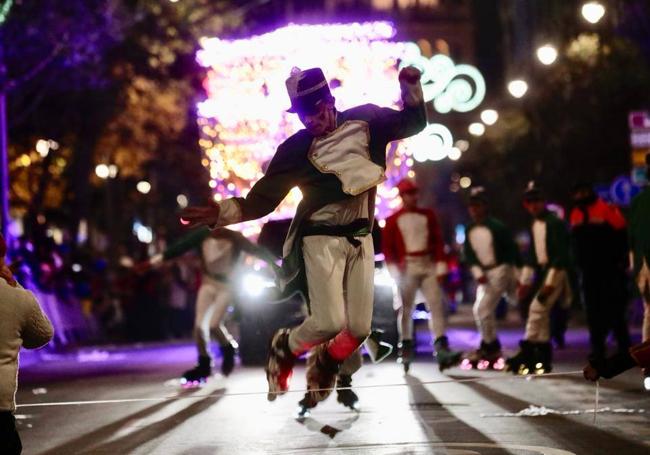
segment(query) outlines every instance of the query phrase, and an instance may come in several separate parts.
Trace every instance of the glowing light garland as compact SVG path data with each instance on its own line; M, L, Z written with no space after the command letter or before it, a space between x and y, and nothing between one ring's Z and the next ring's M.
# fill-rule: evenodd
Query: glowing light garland
M396 34L392 24L385 22L318 25L290 25L260 36L240 40L202 39L197 61L209 70L204 85L208 98L197 105L201 138L199 142L206 156L202 163L209 171L215 200L236 196L246 196L252 185L260 178L279 144L302 127L297 116L286 112L289 102L284 81L293 67L307 68L320 66L329 79L340 110L367 103L398 107L400 92L397 78L399 66L412 64L422 69L425 96L439 112L465 112L477 106L485 94L485 85L478 71L467 65L456 65L446 56L422 57L418 47L412 43L389 41ZM387 182L379 186L376 204L378 217L384 218L399 205L395 184L404 176L414 177L412 156L420 161L445 159L453 146L452 134L443 125L433 124L413 140L390 144L387 156ZM240 228L245 235L256 235L265 219L281 219L291 217L302 196L296 188L287 197L274 213L262 220L243 224Z

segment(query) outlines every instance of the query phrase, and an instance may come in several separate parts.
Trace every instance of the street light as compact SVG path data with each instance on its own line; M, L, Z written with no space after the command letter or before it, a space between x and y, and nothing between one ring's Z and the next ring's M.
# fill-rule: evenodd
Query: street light
M151 188L151 184L148 182L143 180L137 183L136 188L139 192L143 194L147 194L150 192Z
M41 139L39 139L36 144L35 148L41 157L46 158L49 153L50 148L50 144L47 140Z
M455 142L454 146L460 150L462 152L464 152L468 150L469 146L470 145L468 141L463 139L460 139Z
M479 122L475 122L475 123L470 124L468 128L469 133L475 136L481 136L484 134L485 130L485 125Z
M549 44L545 44L537 49L536 54L538 59L542 64L546 65L550 65L555 62L558 56L558 51L553 45Z
M584 4L581 9L581 13L584 19L590 23L595 24L599 22L605 14L606 11L604 6L599 2L595 1L591 1Z
M107 179L110 175L110 173L109 166L105 164L100 164L96 166L95 170L96 176L102 179Z
M520 98L524 96L528 90L528 85L526 81L520 79L516 79L509 82L507 87L509 92L512 96L516 98Z
M459 159L461 157L462 153L460 149L456 147L453 147L449 150L448 154L448 158L453 161L455 161Z
M483 123L484 123L489 126L495 124L499 117L498 113L496 110L492 109L486 109L481 112L480 117Z
M470 187L472 183L472 181L470 177L466 176L460 178L459 183L461 188L466 189Z
M179 194L176 199L178 206L182 209L186 208L188 205L188 201L189 203L187 196L183 194Z

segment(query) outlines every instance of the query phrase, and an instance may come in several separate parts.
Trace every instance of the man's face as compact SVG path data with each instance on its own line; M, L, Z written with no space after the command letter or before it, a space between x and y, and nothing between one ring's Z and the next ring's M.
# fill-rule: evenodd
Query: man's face
M537 217L543 213L546 207L545 201L541 200L532 200L524 201L524 207L532 217Z
M336 119L333 100L320 102L314 113L298 113L299 118L305 127L313 136L317 137L322 136L332 131L336 128Z
M485 204L480 202L471 202L468 207L469 214L473 222L482 222L486 218L487 214L487 208Z
M414 208L417 206L418 198L418 191L416 190L411 190L413 191L409 191L401 193L400 195L402 199L404 207L409 209Z

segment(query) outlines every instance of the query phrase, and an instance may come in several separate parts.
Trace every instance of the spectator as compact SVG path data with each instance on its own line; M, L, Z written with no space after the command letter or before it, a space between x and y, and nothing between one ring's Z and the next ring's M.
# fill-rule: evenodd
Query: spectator
M22 450L21 442L16 428L14 415L15 407L14 397L17 386L18 356L21 346L30 349L39 348L52 339L53 333L52 325L42 311L36 299L32 293L22 288L15 280L11 272L5 263L6 245L4 239L0 236L0 412L0 453L8 455L20 454Z

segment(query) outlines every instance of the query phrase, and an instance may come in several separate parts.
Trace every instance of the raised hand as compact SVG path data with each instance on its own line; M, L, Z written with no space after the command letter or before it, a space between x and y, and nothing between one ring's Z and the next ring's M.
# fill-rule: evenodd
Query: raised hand
M412 66L408 66L403 68L400 72L398 77L400 81L403 80L410 84L414 84L419 81L421 76L421 72L416 68Z

